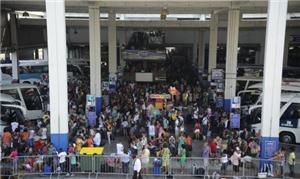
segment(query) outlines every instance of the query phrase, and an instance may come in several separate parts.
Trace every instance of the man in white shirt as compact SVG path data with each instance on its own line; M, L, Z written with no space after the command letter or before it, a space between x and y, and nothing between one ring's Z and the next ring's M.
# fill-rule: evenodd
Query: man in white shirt
M61 172L65 172L66 170L65 169L66 163L66 159L67 153L61 149L59 149L58 158L59 156L59 164L61 171Z
M137 179L142 178L141 175L141 171L140 173L141 169L141 162L139 158L138 159L136 155L133 155L133 179Z
M123 173L128 173L129 167L130 157L127 151L125 150L123 154L121 155L122 169Z
M95 147L100 147L101 143L101 135L99 131L97 131L93 139L93 140Z
M15 121L11 123L11 127L13 132L15 132L16 128L17 129L19 125L19 123Z

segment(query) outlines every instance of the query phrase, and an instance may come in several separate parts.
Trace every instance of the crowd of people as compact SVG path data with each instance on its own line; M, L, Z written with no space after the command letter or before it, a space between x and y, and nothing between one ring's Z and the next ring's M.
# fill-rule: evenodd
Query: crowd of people
M234 174L238 174L242 158L246 156L258 159L260 151L259 143L260 133L254 133L246 128L241 132L235 129L231 129L229 114L222 109L216 107L216 95L213 90L201 88L198 83L188 84L184 79L168 83L138 83L128 82L118 83L116 91L112 93L104 92L108 99L103 101L101 113L96 114L94 107L85 108L86 96L89 90L85 79L78 78L68 81L69 115L69 146L67 150L55 148L50 139L50 128L49 97L48 88L43 85L39 85L47 111L42 119L36 122L23 122L13 121L10 127L5 129L1 138L2 157L8 156L14 159L18 156L36 156L25 161L23 167L28 170L39 170L56 171L58 167L50 167L50 162L43 163L43 155L58 155L57 165L61 171L67 172L65 168L66 156L71 156L70 164L77 165L76 158L82 147L97 147L109 145L115 140L123 139L122 143L125 147L121 159L123 172L128 172L128 167L131 156L134 161L134 169L136 178L144 170L148 170L150 164L150 157L155 157L153 165L158 165L162 169L161 173L169 174L170 157L179 157L181 173L185 173L187 158L192 156L204 158L204 167L208 166L210 162L209 158L220 160L221 165L220 170L222 174L226 174L227 166L232 163ZM157 108L154 100L150 98L150 94L160 94L167 93L170 86L175 87L179 93L170 99L164 101L164 105L161 109ZM295 156L294 149L290 150L287 158L292 176L294 175ZM287 154L283 147L274 158L274 160L285 161ZM203 145L197 149L192 146L194 141L202 141ZM201 155L194 156L192 151L201 151ZM282 163L277 174L282 175Z

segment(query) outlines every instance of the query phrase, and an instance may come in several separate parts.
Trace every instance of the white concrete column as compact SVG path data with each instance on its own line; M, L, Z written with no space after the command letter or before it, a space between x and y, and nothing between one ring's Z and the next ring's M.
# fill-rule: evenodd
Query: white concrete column
M208 70L208 80L210 81L211 79L211 75L212 69L216 68L217 62L217 54L218 30L218 14L214 13L211 14L210 24L210 28L209 45L209 53Z
M290 35L287 30L285 37L284 48L283 64L284 67L286 67L288 66L288 57L289 49Z
M47 33L48 52L49 59L48 63L49 73L49 87L50 97L51 131L51 141L57 149L61 148L66 150L68 146L68 103L67 80L67 74L66 43L66 34L65 11L65 4L64 0L46 0Z
M18 67L19 69L18 64L18 59L17 54L18 56L17 52L13 52L12 54L11 52L10 58L12 62L12 76L13 80L18 80L19 78L19 72Z
M89 8L89 37L90 57L90 94L97 96L101 96L101 50L100 29L100 16L99 7L92 6L90 7Z
M268 153L273 154L277 151L278 146L280 110L281 92L282 73L284 48L285 36L286 24L287 8L288 0L269 0L268 7L268 15L266 31L265 50L264 73L263 87L262 126L261 137L262 135L261 144L262 149L261 158L269 158ZM269 152L264 152L267 144ZM271 144L273 147L269 147Z
M48 49L47 48L43 48L43 58L44 60L48 60Z
M198 40L198 60L197 58L198 69L199 69L203 70L205 65L205 60L204 60L205 58L204 57L205 51L204 36L203 34L205 33L202 31L197 32L199 33Z
M195 32L192 34L194 34L193 47L192 63L195 65L197 65L197 53L198 43L199 35L197 31L193 31Z
M264 65L264 61L265 49L265 44L261 44L261 45L260 49L261 47L260 54L259 61L258 65Z
M18 52L17 54L18 44L17 34L16 23L16 14L12 13L10 13L10 21L11 39L11 43L12 47L16 50L12 53L10 58L12 62L12 76L13 80L19 80L18 59Z
M116 15L114 12L110 12L109 14L108 27L108 41L109 49L108 47L109 53L109 73L113 75L115 75L117 71L117 52L116 35L116 22L115 17L116 19Z
M236 90L236 83L237 63L237 56L238 44L239 28L240 14L240 10L238 9L230 9L228 13L227 37L226 52L226 60L225 89L225 109L230 109L231 99L235 96Z

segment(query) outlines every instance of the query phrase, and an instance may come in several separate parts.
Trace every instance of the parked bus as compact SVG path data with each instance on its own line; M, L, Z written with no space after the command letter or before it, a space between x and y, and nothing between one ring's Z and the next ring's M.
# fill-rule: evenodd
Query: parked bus
M296 93L282 93L281 96L281 104L279 120L279 126L280 124L279 131L279 138L281 142L288 143L300 143L300 94ZM250 117L247 122L251 127L251 129L255 131L256 132L260 132L262 126L261 125L261 118L262 106L261 104L259 105L255 105L251 107L250 107L249 111Z
M247 115L248 113L249 108L253 105L260 105L262 102L262 98L263 84L261 83L257 83L255 84L250 86L245 90L243 90L237 93L237 95L241 97L241 106L242 114ZM285 93L289 92L290 93L300 93L300 86L299 82L282 82L281 91Z
M29 120L41 119L43 116L43 105L39 90L35 85L27 84L11 84L9 85L1 85L0 88L0 92L1 94L5 94L10 96L16 100L20 101L20 105L25 108L25 118Z
M19 82L21 83L25 83L32 84L35 82L39 83L43 81L47 81L48 75L48 61L46 60L19 60ZM2 75L10 75L10 78L6 77L7 80L2 79L1 84L8 84L10 80L11 82L12 80L12 76L11 78L12 73L11 71L12 65L11 63L8 63L4 64L0 64L1 70L0 69ZM83 73L80 67L77 65L69 64L68 62L67 66L68 78L71 78L76 74L82 75Z

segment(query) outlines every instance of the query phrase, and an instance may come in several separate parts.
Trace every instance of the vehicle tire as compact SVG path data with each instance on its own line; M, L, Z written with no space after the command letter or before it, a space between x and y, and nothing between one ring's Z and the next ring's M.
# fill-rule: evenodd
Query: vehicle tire
M293 134L289 132L284 132L280 133L280 142L290 144L294 144L295 142L295 138L294 134Z

